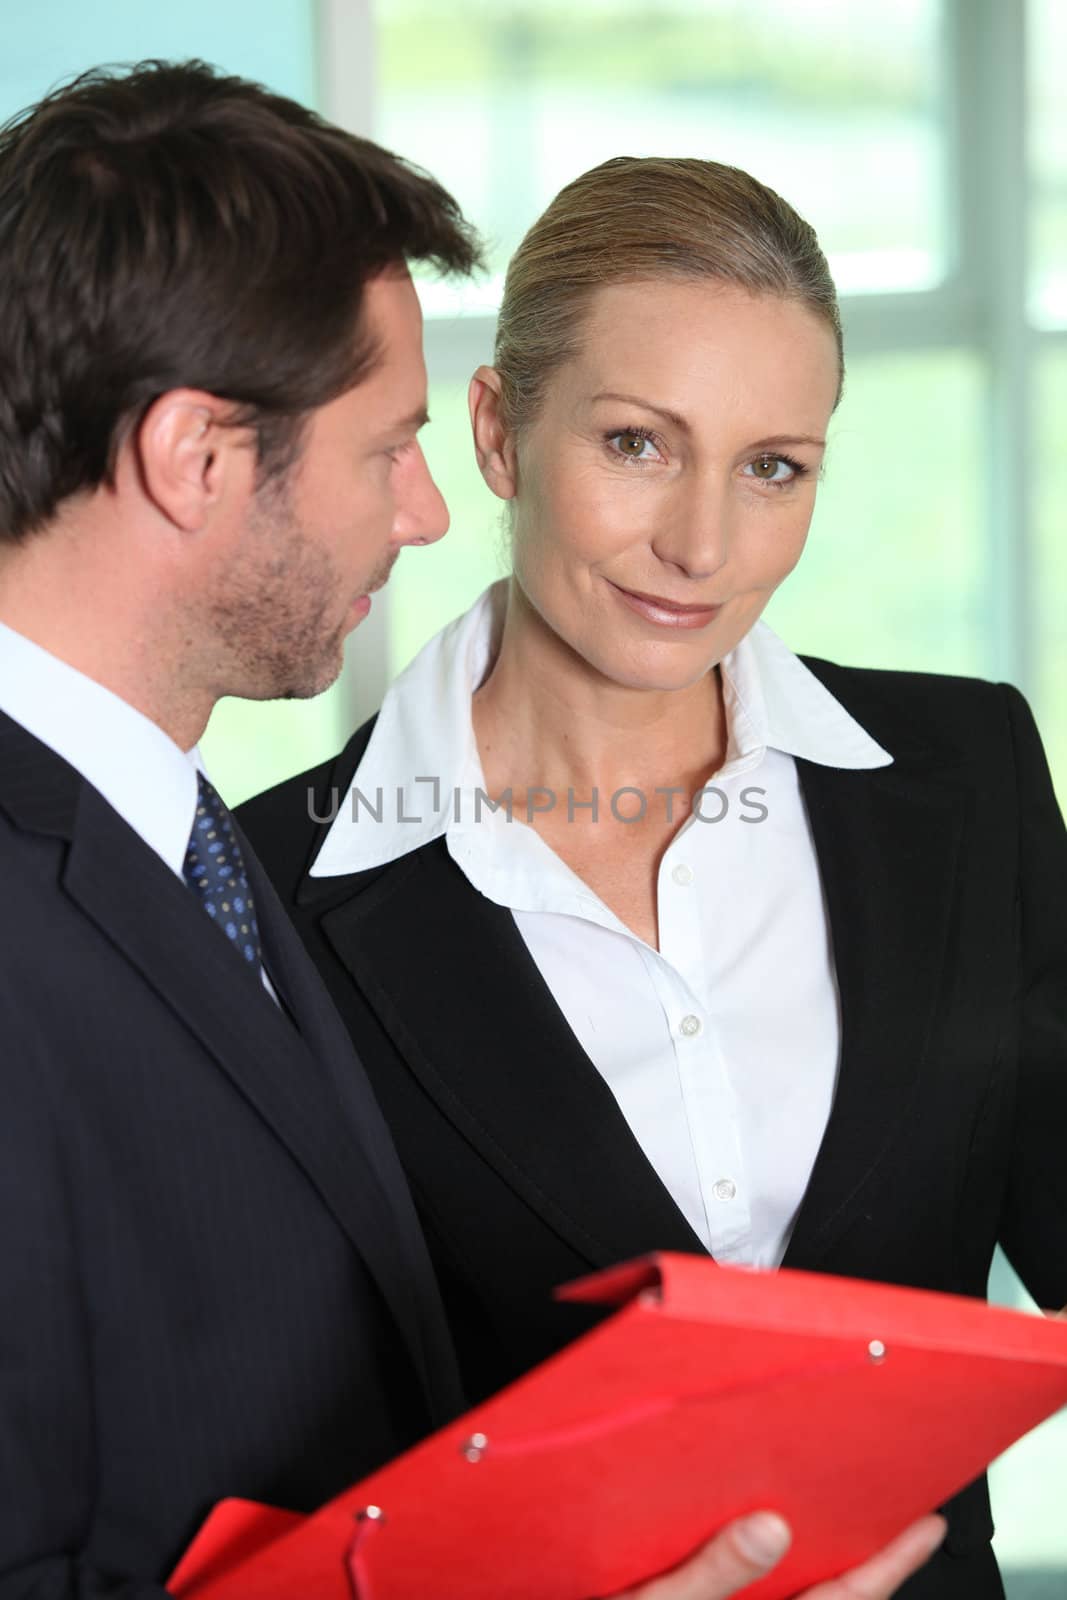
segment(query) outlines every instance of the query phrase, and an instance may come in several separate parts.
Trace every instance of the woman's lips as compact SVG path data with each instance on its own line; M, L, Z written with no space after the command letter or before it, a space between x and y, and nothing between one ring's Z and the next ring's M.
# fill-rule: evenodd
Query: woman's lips
M615 584L611 584L621 598L634 612L647 620L660 626L678 629L695 629L707 626L719 612L721 605L687 605L660 597L625 589Z

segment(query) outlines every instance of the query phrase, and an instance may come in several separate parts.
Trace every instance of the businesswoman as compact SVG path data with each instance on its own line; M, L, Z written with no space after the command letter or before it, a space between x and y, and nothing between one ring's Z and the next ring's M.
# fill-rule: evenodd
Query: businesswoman
M389 1118L426 1225L473 1394L488 1392L550 1354L577 1331L576 1311L552 1303L554 1285L651 1250L707 1251L719 1262L802 1268L982 1296L998 1239L1042 1306L1067 1303L1067 845L1033 719L1015 689L962 678L854 669L795 656L759 616L802 554L843 369L835 290L812 230L780 197L741 171L698 160L616 159L562 191L523 241L508 271L493 367L480 368L470 387L474 443L483 477L510 512L513 572L425 647L338 759L246 805L241 817L323 970ZM901 1592L913 1597L1000 1596L984 1483L951 1503L947 1547Z

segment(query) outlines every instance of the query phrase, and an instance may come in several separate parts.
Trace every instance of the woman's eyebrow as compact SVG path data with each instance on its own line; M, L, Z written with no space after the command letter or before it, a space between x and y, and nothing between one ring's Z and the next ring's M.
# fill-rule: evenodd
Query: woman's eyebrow
M657 405L639 396L610 391L602 391L593 396L593 402L610 401L639 406L664 418L686 433L691 431L689 423L679 413ZM781 434L767 437L751 442L747 447L754 450L779 445L809 445L823 449L827 446L825 438L804 434L797 435Z
M753 449L767 448L778 445L809 445L820 448L826 448L826 439L806 434L796 435L781 434L763 438L752 443L748 448Z
M593 402L604 400L636 405L653 412L669 421L683 431L689 432L689 424L681 415L669 409L654 404L641 397L622 393L605 391L598 393L592 397Z

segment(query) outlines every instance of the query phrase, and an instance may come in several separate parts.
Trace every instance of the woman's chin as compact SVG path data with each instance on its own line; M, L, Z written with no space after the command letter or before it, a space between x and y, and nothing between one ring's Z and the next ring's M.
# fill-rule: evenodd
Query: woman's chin
M603 677L622 688L659 694L683 691L702 681L718 663L718 657L692 657L688 660L637 659L629 657L588 661L590 665Z

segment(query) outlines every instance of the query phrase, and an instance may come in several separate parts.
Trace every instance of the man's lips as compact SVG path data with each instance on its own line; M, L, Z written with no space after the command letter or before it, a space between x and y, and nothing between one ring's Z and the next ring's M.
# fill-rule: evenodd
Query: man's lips
M370 582L366 591L354 599L350 611L358 614L359 619L368 614L372 605L371 596L385 586L391 574L395 561L395 556L385 571Z
M705 626L715 617L721 608L720 604L706 604L698 605L680 602L639 591L628 590L616 584L611 584L622 600L632 610L646 619L662 626L681 628L697 628Z

